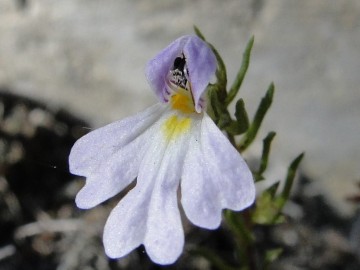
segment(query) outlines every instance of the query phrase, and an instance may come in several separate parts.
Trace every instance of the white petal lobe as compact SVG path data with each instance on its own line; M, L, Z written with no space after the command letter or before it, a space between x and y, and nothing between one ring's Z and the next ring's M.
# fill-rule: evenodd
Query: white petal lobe
M149 128L160 116L164 111L165 107L161 104L157 104L144 111L120 121L115 122L93 131L80 138L74 145L69 156L69 162L70 172L78 175L87 176L102 166L105 161L119 149L132 141Z
M183 161L188 147L189 134L184 134L175 141L171 141L167 146L166 150L162 158L161 165L158 172L154 175L156 183L153 192L151 200L147 225L147 231L144 243L148 254L153 261L160 264L171 264L179 257L183 249L184 241L184 235L177 200L177 193ZM146 171L150 168L143 168ZM148 164L149 167L153 164Z
M147 221L149 213L149 206L155 183L153 177L161 163L161 158L165 148L165 144L160 141L158 132L154 132L149 136L146 139L151 142L141 162L139 174L136 186L121 200L111 213L105 225L103 239L106 253L109 257L114 258L123 257L143 243L147 228ZM149 167L146 166L149 162L153 166ZM159 125L157 124L154 129L159 129ZM144 169L144 163L147 170L146 172Z
M141 158L148 146L148 135L154 132L154 123L164 111L164 107L158 104L141 113L118 122L109 125L89 133L77 141L72 150L69 159L70 171L80 175L87 176L86 184L76 197L76 203L79 208L87 209L95 206L100 203L117 194L134 180L138 173Z
M201 123L191 139L188 152L185 159L181 185L182 195L182 204L187 217L194 224L200 227L211 229L215 229L220 225L222 209L226 208L238 211L243 209L251 205L255 198L255 189L252 174L247 165L235 148L230 143L224 135L216 126L212 121L209 116L205 115Z
M161 126L155 125L159 132L153 132L151 137L146 138L151 142L141 162L136 187L128 193L125 197L112 212L106 224L104 232L104 242L106 253L111 257L115 258L122 257L141 244L144 244L146 250L150 258L155 262L159 264L169 264L174 262L180 255L183 249L184 241L184 237L177 200L177 193L183 161L186 153L191 132L184 133L175 140L168 141L161 130ZM159 121L160 125L166 121L172 115L166 112Z

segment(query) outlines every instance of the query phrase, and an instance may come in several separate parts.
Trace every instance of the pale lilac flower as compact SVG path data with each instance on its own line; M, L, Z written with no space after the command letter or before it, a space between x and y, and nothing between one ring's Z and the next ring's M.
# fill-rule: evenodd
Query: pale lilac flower
M183 36L172 43L147 64L146 75L151 86L161 102L133 116L91 132L78 140L72 149L69 159L70 171L75 174L87 177L86 183L75 199L78 208L89 209L117 194L137 178L136 184L112 211L105 226L103 239L106 253L111 258L123 257L142 244L153 261L159 264L171 264L182 254L184 243L184 236L178 204L178 191L180 183L181 195L181 203L187 218L195 225L203 228L214 229L220 225L222 209L242 210L254 202L255 192L252 174L244 160L206 113L206 102L204 92L216 69L216 58L205 42L195 36Z

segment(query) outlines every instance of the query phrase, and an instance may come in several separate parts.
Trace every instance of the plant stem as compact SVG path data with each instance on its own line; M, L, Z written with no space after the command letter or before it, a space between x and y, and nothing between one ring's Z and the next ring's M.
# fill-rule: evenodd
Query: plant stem
M250 214L248 210L244 210L241 214L227 210L225 212L225 220L229 228L233 233L235 237L236 250L241 264L240 270L258 270L256 259L256 255L254 243L254 238L251 232L250 228L252 227L251 218Z

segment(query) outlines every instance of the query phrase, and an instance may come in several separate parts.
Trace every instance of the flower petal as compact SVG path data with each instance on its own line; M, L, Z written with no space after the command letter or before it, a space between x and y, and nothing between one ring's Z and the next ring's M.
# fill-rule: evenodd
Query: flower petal
M151 60L148 63L146 67L146 76L153 90L161 102L167 102L167 96L166 81L168 73L173 66L175 58L184 53L187 62L189 74L195 105L197 112L201 112L202 109L199 103L200 97L205 90L216 70L216 58L213 52L205 42L196 36L192 35L188 35L179 38L173 42Z
M102 162L97 171L93 172L87 177L85 185L78 193L75 200L78 207L84 209L89 209L112 197L128 186L136 178L143 153L147 148L148 144L145 136L146 132L127 145L121 148L107 160Z
M168 73L172 67L174 62L175 58L181 54L182 49L188 38L188 36L184 36L177 39L168 46L147 63L146 67L145 74L150 85L152 89L155 93L158 98L161 102L166 102L168 101L166 97L167 95L166 84L166 80Z
M178 205L177 194L182 166L188 147L189 138L191 133L188 133L176 138L176 140L170 141L164 153L161 161L161 165L158 170L153 176L154 177L152 181L156 181L152 195L149 211L147 226L147 231L144 243L148 254L152 261L161 264L171 264L179 257L182 252L184 243L184 235ZM139 178L144 177L148 181L148 176L140 173L152 170L153 164L149 163L140 170Z
M138 246L143 243L150 258L155 262L159 264L169 264L174 262L180 255L182 251L184 243L184 237L177 200L177 192L182 165L187 149L189 139L191 132L184 133L176 138L176 140L167 140L167 136L164 135L163 130L159 129L158 132L154 132L152 137L147 139L152 142L145 154L140 166L136 187L128 193L125 197L112 212L105 226L104 235L104 243L106 252L109 257L115 258L122 257ZM165 113L158 122L163 126L166 121L172 117L172 113ZM176 133L175 126L173 132Z
M109 257L114 258L122 257L143 243L147 227L147 222L150 200L155 183L152 176L157 173L157 169L160 165L165 146L164 142L158 139L160 135L157 128L153 133L148 136L147 141L151 142L141 162L138 179L135 188L130 191L119 203L112 211L105 225L103 239L106 253ZM146 179L146 175L151 178ZM147 170L144 170L144 165Z
M141 152L146 150L147 145L146 134L152 131L150 127L164 110L164 105L158 104L132 117L114 123L89 133L77 141L73 147L69 158L70 172L87 177L86 184L76 197L77 207L86 209L93 207L118 193L133 181L137 175L141 158Z
M252 174L247 165L240 155L230 143L223 133L218 129L208 115L204 114L203 120L199 123L198 130L191 139L188 152L185 159L181 183L182 199L181 201L186 215L191 222L200 227L211 229L215 229L220 225L222 209L226 208L238 211L243 209L251 205L255 198L255 188Z
M215 55L210 48L204 41L194 35L193 37L188 40L183 49L184 54L187 60L188 69L189 73L189 79L191 83L192 94L193 94L195 104L195 108L197 112L201 112L202 109L199 103L201 97L212 77L215 73L217 64Z
M125 256L142 243L146 230L146 224L148 208L148 202L151 192L153 184L149 182L147 186L143 186L141 187L137 186L124 197L112 211L105 225L103 239L106 254L111 258L119 258Z
M132 141L141 134L157 120L164 110L164 106L157 104L138 114L110 124L95 130L85 135L76 142L72 148L69 158L69 168L71 173L84 176L88 176L93 171L100 167L102 162L107 160L109 156L113 155L118 149Z

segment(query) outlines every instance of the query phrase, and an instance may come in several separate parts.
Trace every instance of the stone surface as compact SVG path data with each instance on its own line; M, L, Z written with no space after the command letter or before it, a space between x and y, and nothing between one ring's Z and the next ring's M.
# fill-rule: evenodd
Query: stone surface
M267 131L274 130L279 132L273 150L272 177L279 178L285 173L287 163L301 151L307 151L302 169L307 175L317 180L321 191L325 190L341 212L349 212L350 208L344 201L344 197L352 191L355 180L359 179L360 143L360 109L359 78L360 2L356 0L333 1L257 0L166 1L66 0L59 1L43 0L0 0L0 84L19 94L45 102L52 107L63 107L97 126L119 119L138 111L155 102L144 77L144 66L147 60L178 36L192 32L192 27L195 23L223 55L229 71L229 81L233 79L240 62L242 52L250 36L254 34L256 39L249 72L241 92L251 116L255 110L258 102L270 82L274 81L277 89L274 103L252 155L261 151L261 139Z

